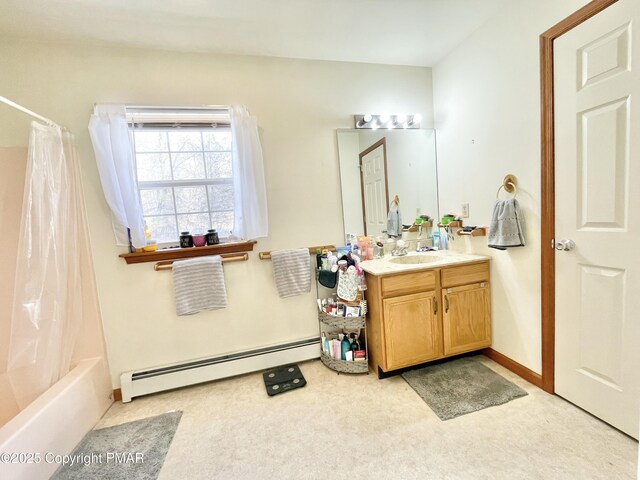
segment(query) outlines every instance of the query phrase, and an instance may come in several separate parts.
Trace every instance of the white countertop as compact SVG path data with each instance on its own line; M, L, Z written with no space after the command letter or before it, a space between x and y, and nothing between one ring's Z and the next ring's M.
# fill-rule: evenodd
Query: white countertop
M445 250L440 251L424 252L412 252L405 256L395 257L387 255L382 259L367 260L360 263L360 267L367 273L378 276L412 271L433 269L481 261L491 259L487 256L472 254L461 253ZM399 264L391 261L397 259L406 259L412 257L429 257L434 260L427 263L407 264Z

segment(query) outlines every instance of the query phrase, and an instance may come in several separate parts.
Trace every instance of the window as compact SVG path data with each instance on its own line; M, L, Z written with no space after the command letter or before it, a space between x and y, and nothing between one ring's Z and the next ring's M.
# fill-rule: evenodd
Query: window
M145 222L159 244L178 243L180 232L203 233L212 228L218 230L221 239L229 236L234 227L234 195L232 157L232 136L227 113L222 114L209 111L181 113L154 110L150 111L127 112L133 135L138 186Z

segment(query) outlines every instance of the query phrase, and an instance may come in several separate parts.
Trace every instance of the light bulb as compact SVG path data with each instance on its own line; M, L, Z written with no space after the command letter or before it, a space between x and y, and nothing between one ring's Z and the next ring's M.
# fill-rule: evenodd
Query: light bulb
M415 113L413 117L413 123L420 123L422 119L422 115L419 113Z
M402 124L406 122L407 117L406 114L400 114L396 115L396 121L398 124Z
M386 114L381 114L379 117L380 121L383 125L388 123L390 119L390 117L389 115L385 113Z
M363 117L364 122L367 123L371 122L372 118L372 115L370 114L365 114Z

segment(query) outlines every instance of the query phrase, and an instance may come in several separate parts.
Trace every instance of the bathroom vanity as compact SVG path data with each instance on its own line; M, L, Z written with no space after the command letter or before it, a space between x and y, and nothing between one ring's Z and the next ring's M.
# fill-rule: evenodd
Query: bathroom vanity
M490 272L489 257L445 251L412 254L362 262L361 266L366 273L368 306L367 327L369 354L369 365L379 376L391 371L491 346Z

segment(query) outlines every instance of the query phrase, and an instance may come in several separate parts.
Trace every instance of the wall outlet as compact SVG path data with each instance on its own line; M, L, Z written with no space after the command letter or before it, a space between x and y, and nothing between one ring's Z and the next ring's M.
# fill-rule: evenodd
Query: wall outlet
M469 216L469 203L463 203L461 206L461 217L464 218L468 218Z

